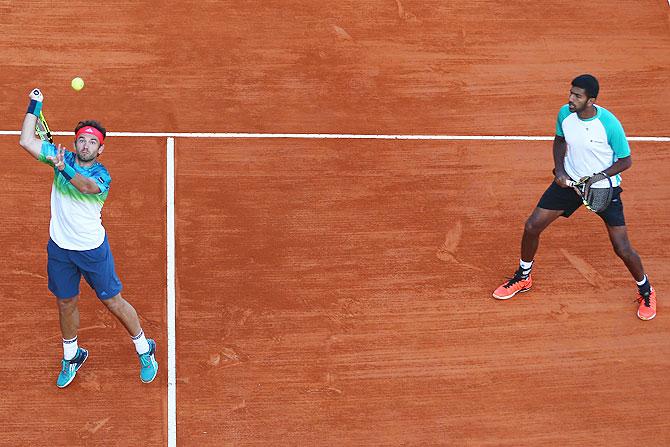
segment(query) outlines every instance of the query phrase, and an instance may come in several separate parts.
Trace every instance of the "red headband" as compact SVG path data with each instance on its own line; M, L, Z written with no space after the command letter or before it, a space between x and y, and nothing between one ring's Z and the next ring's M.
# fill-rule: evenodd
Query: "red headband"
M100 145L102 145L104 141L104 138L102 133L97 129L91 126L86 126L79 129L75 136L75 140L83 133L95 136L99 141Z

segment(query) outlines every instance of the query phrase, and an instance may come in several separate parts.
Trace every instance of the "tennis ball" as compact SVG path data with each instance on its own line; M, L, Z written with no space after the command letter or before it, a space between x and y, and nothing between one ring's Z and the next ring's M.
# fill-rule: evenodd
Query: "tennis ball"
M83 79L79 77L76 77L72 79L71 84L72 88L76 91L80 91L84 87L84 83Z

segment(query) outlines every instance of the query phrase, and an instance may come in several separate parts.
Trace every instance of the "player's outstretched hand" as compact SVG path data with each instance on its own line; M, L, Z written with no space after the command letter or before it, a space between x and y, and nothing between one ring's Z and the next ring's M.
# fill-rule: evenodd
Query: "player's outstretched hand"
M29 97L32 101L33 100L40 102L43 102L44 97L40 89L36 88L35 88L30 92Z
M65 166L64 159L65 147L64 147L59 144L57 146L57 151L55 156L47 156L47 159L52 162L57 169L61 171L63 170Z

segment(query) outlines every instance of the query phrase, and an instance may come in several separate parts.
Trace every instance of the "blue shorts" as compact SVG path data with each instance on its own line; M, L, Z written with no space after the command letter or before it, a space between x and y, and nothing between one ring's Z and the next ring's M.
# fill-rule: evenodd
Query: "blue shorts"
M115 271L114 261L106 235L103 243L97 248L89 250L79 251L63 249L50 239L47 246L48 260L47 270L48 274L48 288L56 297L62 299L71 298L79 294L79 286L82 275L95 292L98 298L102 300L114 297L122 291L122 285Z
M554 182L552 182L538 202L537 207L550 210L563 210L562 217L570 217L583 203L581 198L573 188L563 188ZM620 196L622 191L621 187L618 186L613 188L613 197L609 206L604 210L596 214L610 227L620 226L625 226L625 221L622 201Z

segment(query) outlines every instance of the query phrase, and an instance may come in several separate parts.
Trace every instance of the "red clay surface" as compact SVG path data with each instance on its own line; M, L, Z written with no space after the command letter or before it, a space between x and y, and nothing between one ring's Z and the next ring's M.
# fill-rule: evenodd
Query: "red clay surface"
M659 294L659 317L650 323L635 318L634 283L609 246L603 224L585 210L552 226L543 237L536 264L534 290L507 303L493 300L490 293L516 266L523 223L551 178L551 142L176 139L177 343L177 445L278 445L629 446L670 445L670 336L665 297L669 292L666 220L670 214L668 143L632 143L634 167L624 174L623 189L630 236ZM670 135L670 32L668 4L662 0L575 3L529 2L346 1L331 5L296 1L207 2L113 2L95 8L97 18L82 20L76 2L40 9L34 4L0 7L2 72L0 76L0 130L16 130L21 122L30 88L40 86L46 94L45 112L54 130L70 130L79 119L97 117L112 131L372 133L381 134L551 135L572 76L589 71L601 78L600 104L617 114L630 136ZM0 247L0 296L4 304L0 333L6 345L0 370L7 384L0 405L0 445L166 445L167 433L165 138L111 138L102 159L114 177L103 215L127 297L142 315L144 330L158 341L161 368L157 382L144 386L137 378L137 359L125 332L84 285L80 340L92 355L71 386L61 391L54 386L61 349L55 304L45 285L51 173L19 149L16 136L1 136L5 168L0 174ZM76 75L88 83L81 93L73 93L68 83Z

